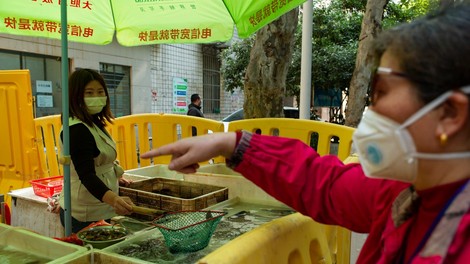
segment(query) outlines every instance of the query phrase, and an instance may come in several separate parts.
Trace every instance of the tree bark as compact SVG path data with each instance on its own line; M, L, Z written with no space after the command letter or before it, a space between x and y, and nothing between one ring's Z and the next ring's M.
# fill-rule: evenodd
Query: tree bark
M250 61L247 68L244 84L244 118L283 117L283 100L285 92L287 72L292 59L294 39L294 33L298 23L298 9L296 8L261 29L257 32L254 44L250 54Z
M368 0L366 6L366 11L362 22L357 55L356 60L355 69L350 83L349 96L347 104L345 125L353 127L357 127L361 119L366 103L366 99L368 87L369 87L371 74L374 66L374 59L371 48L373 41L381 30L381 26L384 9L389 0Z
M454 4L454 0L440 0L439 3L439 8L444 8Z

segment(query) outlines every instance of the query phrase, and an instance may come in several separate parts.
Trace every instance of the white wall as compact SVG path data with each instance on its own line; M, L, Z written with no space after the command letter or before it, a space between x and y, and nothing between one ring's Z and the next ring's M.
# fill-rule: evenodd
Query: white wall
M156 113L171 113L173 104L173 78L178 77L187 79L188 83L187 100L189 104L190 100L190 95L196 93L203 94L203 75L202 58L201 45L195 44L173 45L154 45L152 49L151 72L153 81L152 86L152 90L157 92L157 96L151 99L151 112Z
M68 51L72 71L76 68L90 68L99 70L99 63L117 64L131 67L131 114L146 113L171 113L173 101L173 77L188 78L188 103L192 93L200 93L204 99L203 90L203 73L201 44L171 45L152 45L132 47L123 47L115 40L110 44L103 46L69 42ZM53 56L61 58L61 44L59 40L28 37L0 34L1 49ZM220 120L232 112L243 107L244 96L242 91L237 91L232 94L221 89L221 114L206 113L206 117L216 120Z
M69 42L68 55L71 60L71 67L72 71L76 68L90 68L99 70L99 62L122 65L131 67L131 112L136 113L151 112L151 104L145 102L148 98L148 92L151 88L151 71L150 67L151 51L152 46L126 47L122 46L115 41L111 42L113 43L103 46L93 45ZM1 49L54 56L61 57L61 44L59 40L41 38L25 37L0 34Z

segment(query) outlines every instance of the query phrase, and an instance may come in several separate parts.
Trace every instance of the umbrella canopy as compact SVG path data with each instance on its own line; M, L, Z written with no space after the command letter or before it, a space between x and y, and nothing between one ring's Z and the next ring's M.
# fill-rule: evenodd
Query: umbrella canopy
M130 46L171 43L204 43L225 42L232 38L235 25L241 38L248 37L259 29L307 0L178 0L67 0L68 40L75 42L103 45L112 42L115 31L118 42L124 46ZM12 1L0 0L0 18L4 21L0 25L0 32L26 36L61 39L60 28L61 23L60 0L18 0Z

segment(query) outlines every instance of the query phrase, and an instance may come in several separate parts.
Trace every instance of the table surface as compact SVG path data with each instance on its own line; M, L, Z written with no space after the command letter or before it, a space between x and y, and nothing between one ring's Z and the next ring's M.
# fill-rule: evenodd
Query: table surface
M35 195L34 192L33 187L28 187L21 189L13 190L7 194L11 196L11 197L18 198L22 198L22 199L36 202L41 203L47 204L47 198Z

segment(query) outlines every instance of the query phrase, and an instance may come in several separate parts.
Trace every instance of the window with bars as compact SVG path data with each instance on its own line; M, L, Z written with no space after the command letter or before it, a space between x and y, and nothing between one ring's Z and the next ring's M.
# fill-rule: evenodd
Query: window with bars
M0 49L0 70L7 70L28 69L30 72L31 84L33 100L34 100L33 109L34 117L40 117L58 114L62 113L62 93L61 58L39 54L20 52ZM49 90L38 89L38 83L42 83L48 83Z
M103 77L106 83L108 89L110 100L112 113L116 117L126 116L131 114L130 97L130 68L131 67L105 63L100 63L100 73Z
M220 70L221 64L219 58L219 50L213 45L203 45L203 104L203 108L205 113L220 113Z

